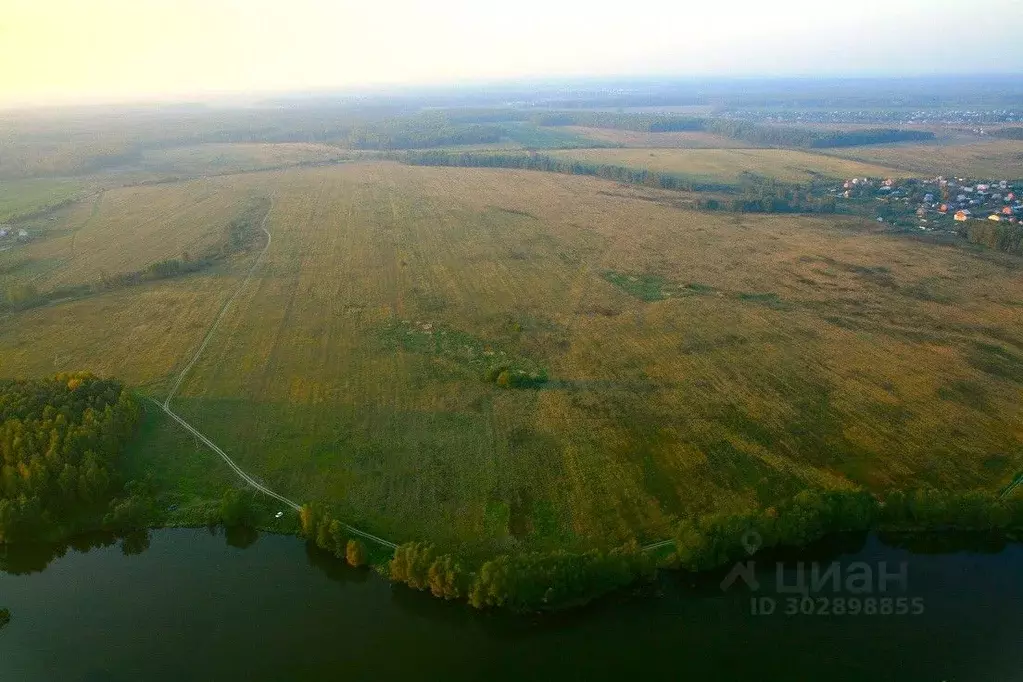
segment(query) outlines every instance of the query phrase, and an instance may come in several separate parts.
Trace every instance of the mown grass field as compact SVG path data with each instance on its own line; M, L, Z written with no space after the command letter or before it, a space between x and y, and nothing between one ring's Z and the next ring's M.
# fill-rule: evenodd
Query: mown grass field
M901 144L869 146L827 151L829 155L900 168L915 173L951 176L956 175L982 179L1017 179L1023 177L1023 141L1002 139L982 141L975 141L963 144Z
M766 505L806 487L935 485L948 488L1001 488L1023 467L1023 313L1019 259L892 238L855 219L697 213L673 206L676 195L576 176L498 169L435 168L368 162L233 176L106 193L90 227L122 246L129 258L93 252L111 268L131 268L182 248L177 231L199 238L248 196L273 196L271 249L184 385L175 408L259 479L295 500L325 499L344 509L347 521L396 541L423 539L471 552L529 548L608 546L627 539L662 540L684 514ZM242 255L219 269L13 314L0 320L0 373L27 376L74 368L119 376L161 398L250 263ZM201 458L215 456L175 442L159 424L148 424L139 446L149 457L176 459L156 469L161 481L180 477L183 504L209 493ZM544 368L551 378L544 388L504 388L483 379L483 368L502 365Z
M781 149L631 149L568 150L553 152L557 156L591 162L612 164L677 174L703 181L738 182L745 173L752 173L786 182L807 182L816 178L884 177L898 175L898 171L884 166L826 156L802 151Z

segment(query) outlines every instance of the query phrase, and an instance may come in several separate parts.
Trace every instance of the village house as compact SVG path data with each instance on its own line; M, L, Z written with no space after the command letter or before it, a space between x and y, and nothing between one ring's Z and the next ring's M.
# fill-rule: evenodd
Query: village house
M999 222L1002 220L1002 216L1003 215L995 213L997 214L992 214L988 216L988 220L990 220L995 222Z
M954 216L954 220L962 222L969 220L972 215L968 209L964 209L956 212Z

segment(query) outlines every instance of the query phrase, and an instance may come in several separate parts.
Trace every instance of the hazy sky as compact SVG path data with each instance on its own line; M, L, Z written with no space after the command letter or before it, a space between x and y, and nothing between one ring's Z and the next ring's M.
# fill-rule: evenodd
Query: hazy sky
M676 0L639 2L595 0L358 0L0 0L0 105L88 99L127 99L184 94L285 90L386 83L434 83L519 77L654 73L681 75L733 74L740 75L973 72L1023 72L1023 52L1008 43L1009 34L1023 17L1023 0L988 0L974 4L948 0L773 0Z

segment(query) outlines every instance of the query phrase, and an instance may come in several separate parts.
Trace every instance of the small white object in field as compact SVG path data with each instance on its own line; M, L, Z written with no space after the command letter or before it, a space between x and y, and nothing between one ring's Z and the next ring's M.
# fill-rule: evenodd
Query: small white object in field
M279 519L283 517L284 513L283 511L280 511L276 513L275 518Z

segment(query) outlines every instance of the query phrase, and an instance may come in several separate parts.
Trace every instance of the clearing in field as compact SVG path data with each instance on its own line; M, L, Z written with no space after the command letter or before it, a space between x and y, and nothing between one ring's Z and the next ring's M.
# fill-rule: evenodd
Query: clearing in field
M885 177L898 175L898 171L884 166L830 157L803 151L776 149L603 149L599 150L571 150L552 152L556 156L590 162L619 165L681 175L695 180L734 183L739 181L744 175L751 173L785 182L808 182L818 178Z
M136 224L165 226L131 245L131 263L95 252L115 269L160 257L175 232L203 235L250 196L273 196L271 248L184 385L175 408L259 479L295 500L326 500L343 509L345 520L395 541L427 539L443 547L481 553L520 548L580 548L668 538L682 515L769 504L806 487L890 487L928 483L947 488L1002 488L1021 468L1023 328L1019 260L876 235L862 220L702 213L673 208L670 193L625 194L613 183L585 177L502 169L411 167L386 162L240 175L154 187L122 208L104 202L92 229L116 239ZM243 255L217 269L9 315L0 321L0 350L6 376L73 368L120 376L161 398L249 264ZM183 477L182 491L201 496L203 470L186 444L167 445L164 430L150 424L151 451L185 458L159 475Z
M697 131L663 132L647 132L576 126L567 126L562 129L592 140L624 147L645 148L671 148L694 149L731 148L747 148L757 146L750 143L707 132Z

